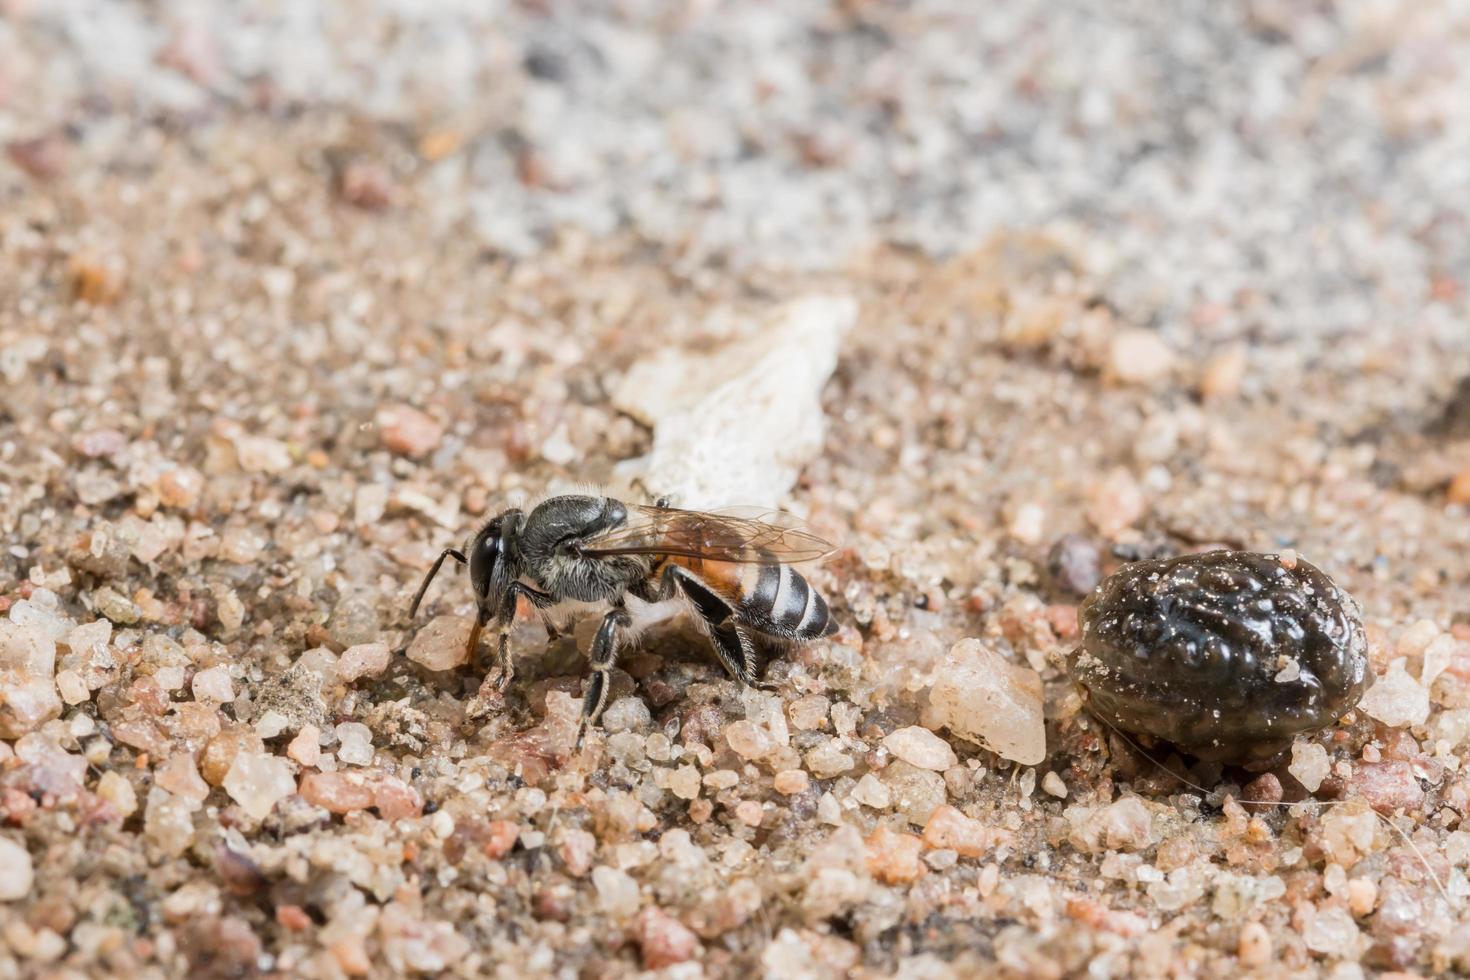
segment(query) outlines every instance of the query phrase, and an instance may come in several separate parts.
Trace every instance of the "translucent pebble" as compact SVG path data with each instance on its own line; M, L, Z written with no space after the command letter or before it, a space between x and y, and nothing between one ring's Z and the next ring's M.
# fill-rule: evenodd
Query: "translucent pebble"
M953 806L943 805L936 808L924 827L923 840L931 848L949 850L966 857L980 857L988 855L995 847L1007 840L1010 836L1007 832L992 828L981 822L967 816Z
M829 699L824 696L815 694L801 697L791 703L788 710L791 726L801 730L813 730L819 728L826 722L831 705Z
M1350 867L1377 849L1379 845L1378 841L1379 821L1375 814L1364 805L1361 810L1350 810L1349 806L1334 806L1322 816L1322 849L1327 859L1345 867Z
M65 642L73 654L95 657L98 653L105 653L112 633L112 623L105 619L99 619L89 623L78 625L68 635ZM108 666L99 663L98 666Z
M1396 661L1389 669L1362 697L1359 706L1368 715L1388 727L1396 728L1423 724L1427 720L1430 707L1429 692L1405 671L1403 661Z
M955 735L975 742L1008 759L1032 766L1044 761L1046 753L1041 680L1035 670L1010 663L976 639L966 639L951 648L948 661L932 688L925 723L930 728L946 727Z
M640 767L646 758L645 746L646 742L644 737L634 732L623 731L614 733L608 736L607 743L608 754L614 761L631 768Z
M435 618L416 632L407 652L408 658L429 670L441 671L454 669L468 661L467 644L472 623L472 617L445 614Z
M1464 644L1449 634L1440 634L1426 646L1423 652L1423 660L1419 682L1426 690L1430 689L1437 677L1445 671L1456 658Z
M155 785L167 790L176 796L198 803L203 802L209 794L210 788L200 776L192 755L187 752L178 752L169 758L155 773Z
M916 826L924 826L935 811L946 799L946 787L942 776L932 771L919 768L897 759L882 771L880 778L890 789L892 798L891 806Z
M1322 783L1330 773L1330 761L1326 749L1320 744L1298 738L1291 747L1292 759L1287 771L1309 792L1316 792Z
M198 807L197 803L177 796L158 786L149 789L144 818L144 835L148 842L162 851L173 856L181 854L188 848L194 832L193 813Z
M231 797L253 819L262 820L269 815L278 801L296 791L296 782L287 761L265 753L241 751L236 754L223 782L224 787Z
M699 794L701 782L699 771L692 765L683 765L674 770L669 776L668 788L675 796L685 800L694 800Z
M605 732L623 732L642 731L648 728L651 723L651 714L647 705L642 699L635 697L624 697L618 699L608 706L602 717L602 722Z
M113 771L106 771L101 775L96 788L97 795L110 803L119 816L125 818L131 815L137 808L136 792L130 782L123 776Z
M0 901L15 901L27 898L34 883L33 863L29 851L20 843L8 837L0 836Z
M56 641L46 628L36 625L20 625L13 621L0 621L0 737L13 739L32 731L61 714L62 704L54 680Z
M1085 853L1100 853L1105 850L1139 851L1149 847L1154 841L1151 813L1137 797L1126 797L1111 804L1096 807L1072 806L1063 813L1071 828L1068 840L1079 850Z
M389 775L377 779L372 785L374 805L382 819L389 821L417 818L423 814L424 799L418 791L397 777ZM440 810L435 813L434 829L437 836L440 823L437 818L447 811Z
M339 744L336 754L339 760L348 764L367 766L373 761L372 732L367 726L356 722L346 722L336 726L335 731Z
M592 880L598 896L599 906L604 913L615 918L625 918L634 915L638 910L640 903L640 894L637 882L624 872L601 864L592 870Z
M289 718L280 712L273 709L269 709L262 713L255 723L255 732L263 739L268 740L274 738L289 728L291 723Z
M269 437L243 435L235 440L235 449L241 468L247 472L273 474L283 472L291 467L292 462L289 450L285 443Z
M320 731L316 725L306 724L300 730L287 747L287 753L289 757L303 766L314 767L319 763L321 754L320 743Z
M958 759L950 745L932 731L918 726L910 726L896 731L886 737L883 743L894 756L917 767L941 772L958 764Z
M42 631L54 642L63 640L76 626L76 622L58 612L55 595L48 590L36 590L31 600L23 599L14 603L9 612L10 622L22 627Z
M773 752L777 747L776 741L767 730L754 724L750 720L741 719L727 725L724 730L725 739L735 753L745 759L753 761L761 759Z
M831 739L809 750L804 757L806 768L817 778L831 778L851 770L855 764L854 757L842 751L841 742L835 739Z
M1350 957L1355 955L1361 937L1359 929L1348 910L1334 906L1317 909L1308 919L1302 935L1307 947L1313 951L1337 957Z
M810 783L808 775L804 770L794 769L780 771L774 777L773 786L776 791L785 795L794 795L805 791Z
M386 643L372 642L349 647L342 654L335 667L337 678L343 683L352 683L360 678L380 675L387 669L390 659L390 652Z
M851 793L852 798L862 804L878 810L887 809L891 801L891 789L871 773L863 776Z
M232 702L235 697L234 685L227 667L220 665L196 672L191 684L192 693L196 700L220 704Z
M57 689L65 703L69 705L76 705L90 700L90 691L81 675L73 670L66 670L59 673L56 678Z
M342 814L366 809L375 803L372 788L360 774L355 772L312 772L304 775L300 785L300 795L310 803L334 813Z

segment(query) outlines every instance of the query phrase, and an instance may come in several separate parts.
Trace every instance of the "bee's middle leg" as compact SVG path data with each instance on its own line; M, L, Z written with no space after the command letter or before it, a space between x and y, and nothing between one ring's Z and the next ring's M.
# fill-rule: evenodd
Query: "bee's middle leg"
M611 671L616 664L621 631L631 624L632 617L622 605L611 608L604 617L593 641L590 656L592 671L584 699L583 714L584 722L588 725L595 724L605 708L611 681Z

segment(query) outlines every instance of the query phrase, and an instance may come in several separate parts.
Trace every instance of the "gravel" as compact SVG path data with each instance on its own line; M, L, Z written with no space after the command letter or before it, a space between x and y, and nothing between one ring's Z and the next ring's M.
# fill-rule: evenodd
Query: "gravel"
M1466 187L1470 144L1470 23L1455 5L1218 3L762 4L266 4L8 0L0 5L0 742L0 975L676 975L1158 975L1169 971L1434 974L1470 970L1466 753L1470 751L1470 573ZM637 501L677 489L698 505L782 505L840 547L812 576L842 628L829 640L772 656L768 692L738 691L682 617L650 626L614 673L606 726L577 742L586 628L553 642L533 616L512 630L516 683L482 689L490 658L466 662L467 576L447 568L414 624L406 607L433 559L507 504L590 482ZM1077 641L1076 604L1120 559L1225 547L1301 554L1360 600L1376 684L1360 707L1257 774L1133 745L1089 716L1059 664Z

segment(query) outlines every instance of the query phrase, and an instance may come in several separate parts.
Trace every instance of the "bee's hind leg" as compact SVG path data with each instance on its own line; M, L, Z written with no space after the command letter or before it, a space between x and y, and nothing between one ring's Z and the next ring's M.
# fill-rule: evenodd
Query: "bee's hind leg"
M668 574L671 580L690 601L705 624L717 655L729 673L745 686L760 687L758 658L749 632L730 603L681 566L670 566Z

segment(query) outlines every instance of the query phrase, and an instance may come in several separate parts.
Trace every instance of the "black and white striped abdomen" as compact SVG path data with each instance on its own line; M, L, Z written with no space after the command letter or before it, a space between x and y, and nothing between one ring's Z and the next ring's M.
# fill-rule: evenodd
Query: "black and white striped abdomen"
M799 572L787 565L772 563L746 566L742 571L740 609L743 620L762 632L797 640L810 640L835 633L837 628L825 599L806 580Z

